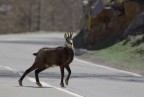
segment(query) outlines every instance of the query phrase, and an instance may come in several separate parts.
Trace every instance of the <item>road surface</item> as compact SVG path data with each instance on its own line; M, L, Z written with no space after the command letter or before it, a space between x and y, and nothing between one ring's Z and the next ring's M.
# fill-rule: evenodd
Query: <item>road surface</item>
M64 45L64 42L63 33L46 33L40 33L42 34L36 33L38 34L31 34L9 35L1 35L0 38L0 97L143 97L144 93L144 80L143 76L137 74L119 70L107 67L101 66L100 64L96 64L75 58L73 62L74 63L71 63L72 74L69 82L69 86L64 88L61 88L59 84L60 84L60 71L59 67L54 67L46 70L42 72L39 76L42 83L44 87L40 88L35 84L34 73L35 72L31 72L23 81L23 87L19 86L17 81L20 77L20 76L25 70L31 66L34 60L34 55L33 57L32 53L37 52L40 48L45 47L54 47ZM65 75L67 75L67 71L65 69Z

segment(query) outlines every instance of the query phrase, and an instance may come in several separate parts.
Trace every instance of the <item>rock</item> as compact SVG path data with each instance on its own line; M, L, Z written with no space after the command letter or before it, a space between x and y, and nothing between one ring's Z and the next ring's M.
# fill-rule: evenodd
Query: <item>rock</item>
M85 49L75 49L75 55L79 56L87 52L87 50Z
M105 5L109 3L110 2L112 1L110 0L101 0Z
M92 17L98 16L96 15L101 12L104 8L104 5L102 1L101 0L97 0L93 5L91 9L92 13Z
M100 22L101 24L101 22L106 24L107 25L109 21L110 23L110 21L114 16L113 10L111 9L103 9L96 17L92 18L91 26L92 30L94 26L95 27L99 25Z
M123 30L128 26L128 19L124 14L123 16L119 16L115 18L118 20L116 20L119 25L122 31Z
M125 2L124 5L125 14L128 18L130 23L140 12L140 6L137 2L129 1L130 2Z
M110 42L114 40L117 40L115 39L120 37L119 36L124 29L127 23L126 22L126 18L125 16L117 18L117 16L115 16L114 11L115 10L109 9L105 9L99 13L96 17L92 19L92 28L91 26L92 30L88 33L88 35L85 41L86 47L91 48L92 45L102 45L106 43Z
M124 37L125 37L130 34L133 34L136 29L141 27L142 26L144 25L144 12L143 12L137 16L130 24L125 30L123 36ZM143 29L140 30L143 31ZM142 27L142 28L143 28L144 27Z
M112 44L117 41L123 39L123 35L126 35L133 30L140 26L144 25L143 18L143 14L142 14L139 16L138 16L141 11L141 7L142 8L144 7L138 2L134 0L107 0L106 3L105 7L108 6L112 9L106 9L100 10L103 8L99 5L96 9L96 16L92 15L91 24L91 31L87 32L85 36L86 36L83 41L84 44L86 48L91 49L100 49ZM137 20L134 19L138 18L137 19ZM100 0L96 0L98 1ZM102 0L104 1L106 0Z

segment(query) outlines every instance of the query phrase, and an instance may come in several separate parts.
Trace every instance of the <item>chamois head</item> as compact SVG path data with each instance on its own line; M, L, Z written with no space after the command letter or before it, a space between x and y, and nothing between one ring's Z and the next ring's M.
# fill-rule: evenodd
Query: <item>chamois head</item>
M73 46L73 39L72 41L73 37L72 38L73 34L72 32L68 32L64 34L64 37L66 41L65 44L66 47L72 48Z

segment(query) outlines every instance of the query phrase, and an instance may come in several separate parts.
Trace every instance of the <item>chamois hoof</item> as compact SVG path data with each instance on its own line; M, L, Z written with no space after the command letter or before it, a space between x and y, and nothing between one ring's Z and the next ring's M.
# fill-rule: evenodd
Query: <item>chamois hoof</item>
M22 83L22 81L20 80L18 80L19 85L22 86L23 86Z
M65 83L68 87L68 79L65 79Z
M35 83L40 87L42 87L41 83L37 82Z
M64 85L64 83L60 83L61 88L62 87L66 87Z

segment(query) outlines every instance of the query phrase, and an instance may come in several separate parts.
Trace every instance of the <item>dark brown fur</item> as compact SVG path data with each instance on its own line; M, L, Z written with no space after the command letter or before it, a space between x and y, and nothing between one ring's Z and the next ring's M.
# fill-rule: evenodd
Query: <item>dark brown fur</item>
M55 48L43 48L38 51L38 53L36 53L32 54L36 56L35 61L36 64L37 62L38 67L43 66L45 66L47 63L50 67L54 64L58 66L66 66L70 63L72 62L74 54L72 49L71 49L67 47L59 47Z
M64 86L63 80L64 76L64 68L66 68L68 72L68 75L65 81L65 84L68 85L68 82L71 74L71 70L69 66L69 64L73 61L74 55L74 53L73 48L70 48L66 46L62 47L52 48L43 48L38 51L38 52L33 54L35 57L36 55L35 60L32 66L28 69L27 69L19 80L19 85L22 86L22 81L27 74L34 70L35 70L35 76L37 85L41 87L42 86L40 82L39 81L38 75L39 73L47 68L54 66L52 65L58 66L60 67L61 73L61 82L60 84L63 88ZM66 37L67 41L68 41L69 38L72 38L72 34L70 32L70 35Z

